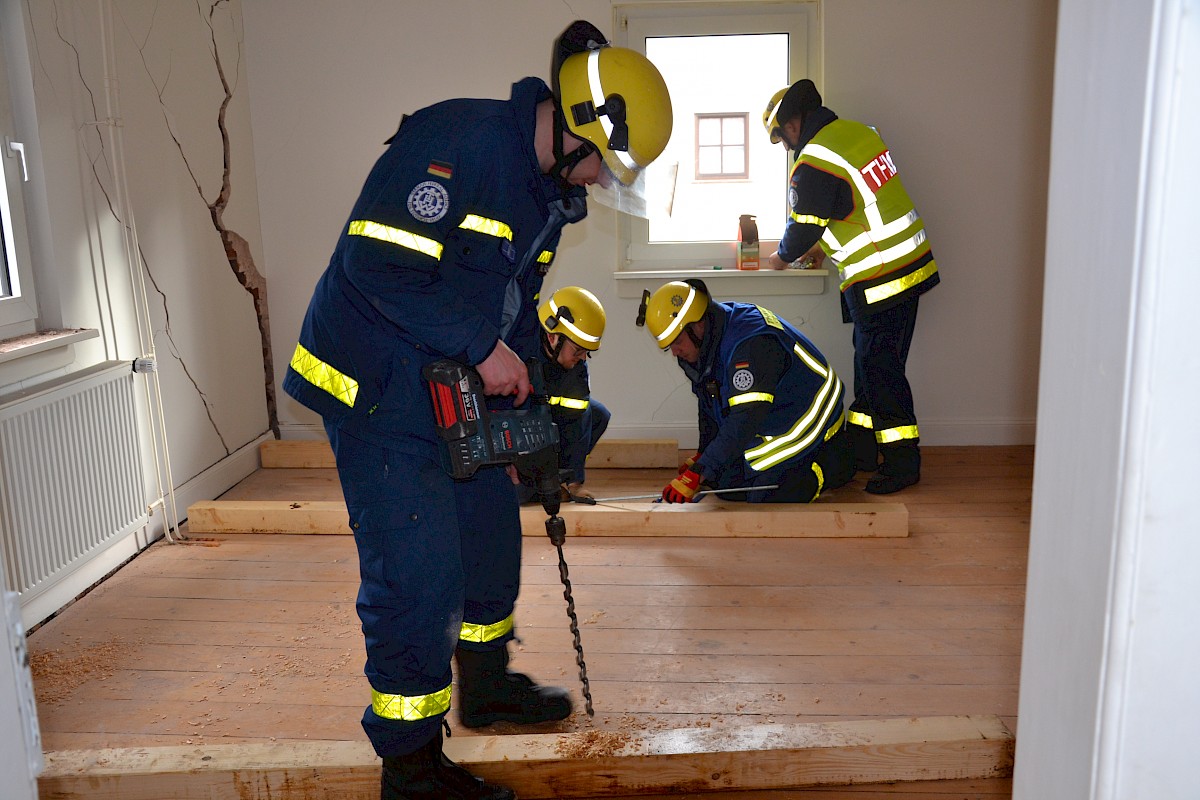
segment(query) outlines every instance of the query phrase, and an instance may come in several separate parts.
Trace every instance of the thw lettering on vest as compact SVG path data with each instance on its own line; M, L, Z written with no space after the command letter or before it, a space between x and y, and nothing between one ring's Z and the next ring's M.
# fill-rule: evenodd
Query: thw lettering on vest
M861 174L869 183L873 192L878 192L897 172L889 150L885 150L872 160L860 170Z

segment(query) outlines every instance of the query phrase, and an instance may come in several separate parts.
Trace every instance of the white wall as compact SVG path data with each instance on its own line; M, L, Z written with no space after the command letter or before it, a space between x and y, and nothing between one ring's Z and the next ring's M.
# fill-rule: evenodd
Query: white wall
M1133 4L1119 0L1063 0L1061 12L1055 93L1043 357L1020 698L1014 799L1183 800L1197 797L1195 712L1200 706L1200 624L1195 566L1200 562L1200 529L1192 502L1200 434L1187 413L1181 419L1175 409L1200 395L1200 355L1194 341L1197 276L1193 240L1199 206L1191 179L1193 152L1200 135L1200 5L1194 0L1166 0Z
M925 443L937 444L1032 442L1035 416L1054 6L1045 0L1018 0L1001 4L970 0L840 0L824 5L825 97L835 111L880 126L927 225L944 283L923 300L909 368ZM514 8L460 0L421 4L257 0L243 9L265 254L271 267L276 376L283 375L308 299L367 172L402 114L453 96L508 97L510 84L524 75L548 76L551 41L573 18L586 17L611 34L612 12L609 0L526 2ZM694 440L696 405L678 369L633 324L637 300L618 298L612 273L618 252L614 213L593 203L588 220L568 229L547 287L582 284L599 294L611 320L602 351L592 363L594 392L614 411L611 436L669 435ZM825 350L841 374L851 376L850 327L841 323L835 282L829 280L822 296L736 297L764 303L802 327ZM284 436L323 436L315 417L285 397L280 400Z
M217 496L258 467L257 442L270 432L263 352L253 300L234 272L209 207L217 201L227 176L223 224L251 260L263 265L239 3L148 3L141 0L65 0L48 4L3 0L7 42L16 36L22 47L6 47L6 58L22 61L9 75L30 74L32 80L16 87L32 179L23 186L27 211L35 215L32 248L41 328L95 328L100 336L62 349L0 363L0 399L111 360L130 362L155 350L158 373L137 379L146 505L157 508L147 529L116 536L114 531L89 531L78 539L91 541L111 535L84 568L73 571L54 591L69 598L143 547L160 533L169 514L185 517L189 502ZM156 388L163 408L164 426L147 411ZM139 277L147 286L147 302L140 305ZM172 488L175 503L156 504ZM218 69L218 56L228 85L228 99ZM169 450L171 470L158 469ZM224 103L224 131L218 121Z

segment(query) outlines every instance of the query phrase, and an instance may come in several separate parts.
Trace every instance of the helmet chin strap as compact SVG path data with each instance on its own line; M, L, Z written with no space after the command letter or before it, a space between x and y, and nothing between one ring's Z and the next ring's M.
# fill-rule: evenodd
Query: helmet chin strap
M566 337L559 333L557 343L552 347L549 339L550 334L542 327L541 335L543 350L550 356L552 361L558 362L559 356L564 347Z
M563 142L564 134L568 133L564 115L556 99L554 118L555 129L553 139L553 151L555 162L550 171L551 177L557 182L564 193L573 188L568 179L572 171L584 160L594 152L599 153L598 149L590 142L582 139L580 146L568 153L564 153Z

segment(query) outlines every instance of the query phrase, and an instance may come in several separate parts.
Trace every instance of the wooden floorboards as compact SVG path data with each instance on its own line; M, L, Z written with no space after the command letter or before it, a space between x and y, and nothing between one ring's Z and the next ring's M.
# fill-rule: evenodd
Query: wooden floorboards
M597 718L575 717L534 731L637 731L993 713L1015 731L1033 453L1029 447L924 448L923 482L897 495L877 499L862 492L865 476L823 498L831 502L905 502L911 536L888 539L729 539L597 537L568 538L566 549ZM156 544L32 634L29 640L46 750L363 739L358 721L369 690L362 675L362 642L353 606L357 564L350 536L230 535L200 536L183 545ZM542 537L525 537L514 667L580 692L554 548ZM1010 798L1008 779L994 779L722 794L723 798L888 799ZM227 499L338 498L329 470L260 470L225 495ZM673 470L590 470L588 485L598 495L655 491ZM518 732L500 725L480 732L460 730L451 716L456 736Z

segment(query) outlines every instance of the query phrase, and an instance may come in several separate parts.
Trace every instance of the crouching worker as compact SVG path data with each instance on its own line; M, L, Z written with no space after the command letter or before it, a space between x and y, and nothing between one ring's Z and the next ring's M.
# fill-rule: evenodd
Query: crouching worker
M592 494L584 488L586 459L607 428L611 415L605 406L591 396L587 360L599 348L607 317L599 300L588 290L573 286L560 289L539 307L541 352L546 390L550 399L552 419L559 428L560 445L559 468L566 477L563 488L565 499L592 499ZM517 488L520 501L526 503L536 500L536 489L521 483Z
M662 499L668 503L691 502L703 486L713 489L751 489L724 495L723 500L743 499L749 502L813 502L824 489L839 488L854 477L853 454L844 432L843 385L825 357L803 333L770 311L752 303L713 303L702 280L667 283L652 294L644 291L637 324L645 326L662 350L669 350L687 376L698 399L699 451L680 470L680 474L663 489Z

